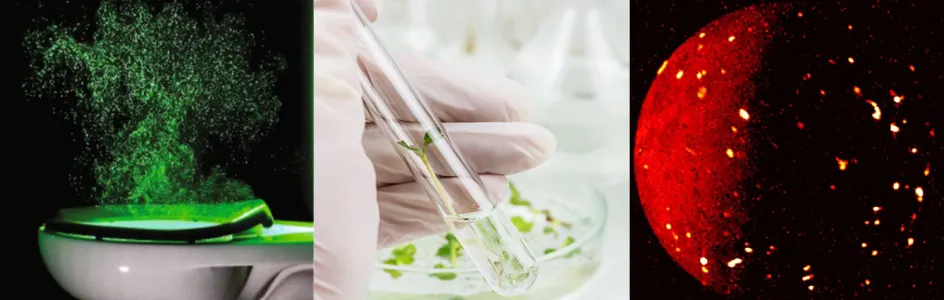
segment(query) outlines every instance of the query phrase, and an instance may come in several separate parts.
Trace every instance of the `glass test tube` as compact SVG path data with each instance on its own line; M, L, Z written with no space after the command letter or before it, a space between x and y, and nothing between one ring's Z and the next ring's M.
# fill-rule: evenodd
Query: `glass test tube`
M369 21L352 0L352 6L360 21L357 35L363 49L358 59L362 71L360 81L366 109L374 124L379 127L411 171L416 181L425 188L426 192L441 214L449 230L454 234L468 256L493 290L502 296L514 296L526 292L537 278L537 262L535 256L506 214L486 191L480 178L463 160L438 119L400 71L369 26Z

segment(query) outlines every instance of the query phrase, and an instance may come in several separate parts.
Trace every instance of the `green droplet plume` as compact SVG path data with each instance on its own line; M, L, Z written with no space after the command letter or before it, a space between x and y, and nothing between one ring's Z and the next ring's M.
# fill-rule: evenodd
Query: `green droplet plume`
M218 168L201 167L200 154L211 146L209 141L221 141L232 144L255 140L265 134L276 121L280 104L273 90L277 72L284 68L284 61L277 57L257 66L250 66L249 56L253 41L241 18L231 14L219 18L206 11L201 18L194 18L179 4L171 3L154 8L142 1L122 0L104 0L97 12L97 27L91 40L86 42L76 35L78 28L47 24L28 33L25 41L35 75L24 86L32 98L47 101L66 101L68 117L82 127L88 149L79 161L91 169L95 183L91 198L102 204L172 204L228 202L252 199L254 194L249 186L229 178Z

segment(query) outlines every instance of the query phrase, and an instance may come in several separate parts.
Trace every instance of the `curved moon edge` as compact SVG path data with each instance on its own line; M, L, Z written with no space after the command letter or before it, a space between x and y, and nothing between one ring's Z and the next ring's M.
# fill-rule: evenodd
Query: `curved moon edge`
M754 167L751 161L751 99L755 89L752 79L760 70L766 47L776 35L776 20L797 4L766 4L753 6L730 13L704 27L680 46L660 68L644 102L637 129L634 165L639 195L647 217L662 246L682 268L705 286L724 294L737 293L738 265L750 245L735 244L742 236L741 227L748 219L743 203L750 200L745 193L745 180L751 176Z

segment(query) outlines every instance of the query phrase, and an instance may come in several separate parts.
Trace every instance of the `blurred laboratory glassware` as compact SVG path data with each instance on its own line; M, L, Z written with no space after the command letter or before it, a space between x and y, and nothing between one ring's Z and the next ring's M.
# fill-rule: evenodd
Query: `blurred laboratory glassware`
M628 180L628 148L624 151L618 143L624 143L629 134L628 121L629 117L628 70L618 56L614 44L605 33L605 28L614 24L604 22L603 11L607 7L602 0L565 0L549 14L536 33L522 48L516 59L510 76L531 90L536 103L534 121L552 131L558 140L557 164L568 166L574 172L611 181ZM620 168L601 168L597 166L615 166Z
M389 50L394 53L409 53L416 56L432 59L443 60L450 59L459 54L466 23L470 22L467 15L462 11L461 0L384 0L383 7L374 25L377 34Z
M612 130L616 132L627 132L627 134L613 134L610 140L601 147L587 153L558 151L546 164L549 169L565 170L573 172L583 177L597 187L604 188L625 184L629 179L630 152L629 117L618 124L619 128Z
M453 62L465 68L497 76L507 76L508 66L515 57L516 53L504 37L502 25L506 3L502 0L479 0L477 1L464 1L465 9L468 13L469 21L466 26L465 39L462 45L462 55L456 56Z
M527 40L529 40L537 31L539 26L544 20L552 8L559 5L560 0L505 0L503 3L503 30L507 41L512 49L519 50Z
M630 7L629 0L608 0L605 18L607 25L605 29L607 34L612 41L619 58L623 61L625 67L629 67L630 52L629 47L630 39L629 9Z

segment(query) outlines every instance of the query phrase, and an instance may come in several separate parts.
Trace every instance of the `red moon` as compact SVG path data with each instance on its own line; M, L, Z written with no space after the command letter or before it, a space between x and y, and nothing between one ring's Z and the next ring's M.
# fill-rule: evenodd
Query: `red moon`
M742 235L741 227L747 219L743 203L753 200L744 198L745 185L753 170L751 142L752 121L752 96L755 90L751 77L759 72L766 47L775 35L775 19L784 9L783 5L771 6L751 7L731 13L707 25L682 44L660 68L644 102L638 123L635 142L634 165L639 195L647 217L662 245L680 266L704 285L724 294L736 289L735 283L738 278L738 265L747 253L768 251L737 242Z

